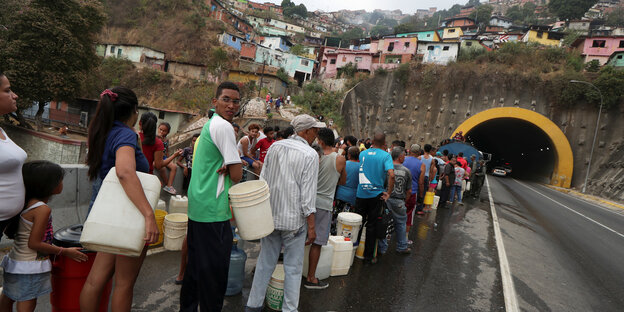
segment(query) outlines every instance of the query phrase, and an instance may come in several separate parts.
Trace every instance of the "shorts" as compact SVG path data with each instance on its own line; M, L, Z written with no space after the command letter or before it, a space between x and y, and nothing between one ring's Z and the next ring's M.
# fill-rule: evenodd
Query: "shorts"
M316 236L314 244L323 246L327 245L330 233L330 228L332 217L332 212L327 210L317 209L315 216L315 230Z
M12 300L18 302L31 300L50 293L52 292L51 277L51 272L32 274L16 274L4 272L3 277L4 280L2 293Z

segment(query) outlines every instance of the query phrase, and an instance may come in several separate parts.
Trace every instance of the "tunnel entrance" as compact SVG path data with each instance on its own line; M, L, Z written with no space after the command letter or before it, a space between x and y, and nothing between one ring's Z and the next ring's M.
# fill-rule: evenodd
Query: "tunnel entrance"
M481 151L492 154L490 169L496 166L505 166L511 168L511 177L530 180L568 188L570 187L573 170L573 154L568 140L559 127L543 115L530 110L514 107L502 107L489 109L472 116L461 124L453 133L463 131L468 141Z
M473 144L478 150L492 154L492 159L489 165L490 170L498 166L511 169L510 177L544 183L549 183L555 166L555 154L553 145L549 138L540 128L529 122L522 120L510 118L500 118L484 122L475 127L466 134L467 141Z

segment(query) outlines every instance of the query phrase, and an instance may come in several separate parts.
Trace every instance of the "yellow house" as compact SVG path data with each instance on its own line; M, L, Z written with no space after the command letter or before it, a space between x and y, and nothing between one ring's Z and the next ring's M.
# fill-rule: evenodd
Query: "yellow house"
M444 31L442 37L443 40L459 40L460 38L463 34L461 27L447 27L449 28L444 28Z
M558 32L546 31L538 29L531 29L523 36L522 41L524 42L533 43L537 43L542 45L555 46L561 46L561 40L564 36L564 33Z

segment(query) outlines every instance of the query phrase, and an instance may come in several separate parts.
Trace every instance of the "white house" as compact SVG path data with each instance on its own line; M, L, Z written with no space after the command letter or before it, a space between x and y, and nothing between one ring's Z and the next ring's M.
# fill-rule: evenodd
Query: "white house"
M490 18L489 26L497 26L502 27L506 29L510 28L512 25L513 24L511 19L501 16L497 16L495 15Z
M457 60L458 55L460 47L460 42L431 42L419 41L417 45L417 54L422 55L423 57L423 63L430 63L434 64L445 65L449 63Z
M116 57L125 58L135 63L145 63L147 58L158 60L162 60L164 66L165 53L164 52L138 45L122 44L110 44L106 43L98 45L97 51L100 56L107 57Z

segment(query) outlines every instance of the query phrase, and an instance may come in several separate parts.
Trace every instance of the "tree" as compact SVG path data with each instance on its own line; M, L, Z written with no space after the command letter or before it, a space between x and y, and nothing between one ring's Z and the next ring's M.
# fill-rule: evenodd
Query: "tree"
M298 5L296 5L292 2L289 0L283 0L281 4L281 5L283 9L283 14L288 17L292 17L293 15L297 15L303 18L307 17L307 13L308 13L306 6L302 3Z
M0 15L6 29L0 32L0 66L10 78L15 91L20 97L19 109L23 109L31 106L35 101L40 105L36 115L38 129L46 102L53 100L73 100L77 95L90 70L97 66L98 58L95 53L96 36L105 22L105 15L100 1L92 0L33 0L22 5L20 10L1 10ZM4 0L11 3L16 0ZM23 120L18 110L18 117Z
M357 39L364 37L364 33L362 29L358 27L354 27L356 28L352 28L345 32L340 35L340 38L344 40L348 40Z
M535 12L536 6L535 4L531 2L528 2L523 5L522 10L523 16L523 20L531 19L531 18L535 16Z
M230 68L230 59L226 50L221 47L216 46L213 47L208 55L207 64L207 70L212 74L220 78L222 73Z
M490 5L479 5L469 16L469 17L476 20L477 24L484 25L488 25L491 16L494 8Z
M617 7L616 9L609 13L606 17L606 25L613 26L621 27L624 26L624 8L622 7Z
M523 12L519 5L515 5L511 7L506 11L505 16L515 22L519 22L524 20Z
M374 37L388 35L393 33L393 28L383 25L377 25L373 27L370 32L370 35Z
M300 44L297 44L290 48L289 52L295 55L301 56L302 55L306 54L306 51L304 46Z
M563 20L578 19L582 17L588 9L592 7L598 0L549 0L548 7L549 11L558 17Z
M403 33L407 33L414 32L418 30L418 26L414 24L408 23L403 23L405 24L400 24L394 27L394 33L399 34Z

